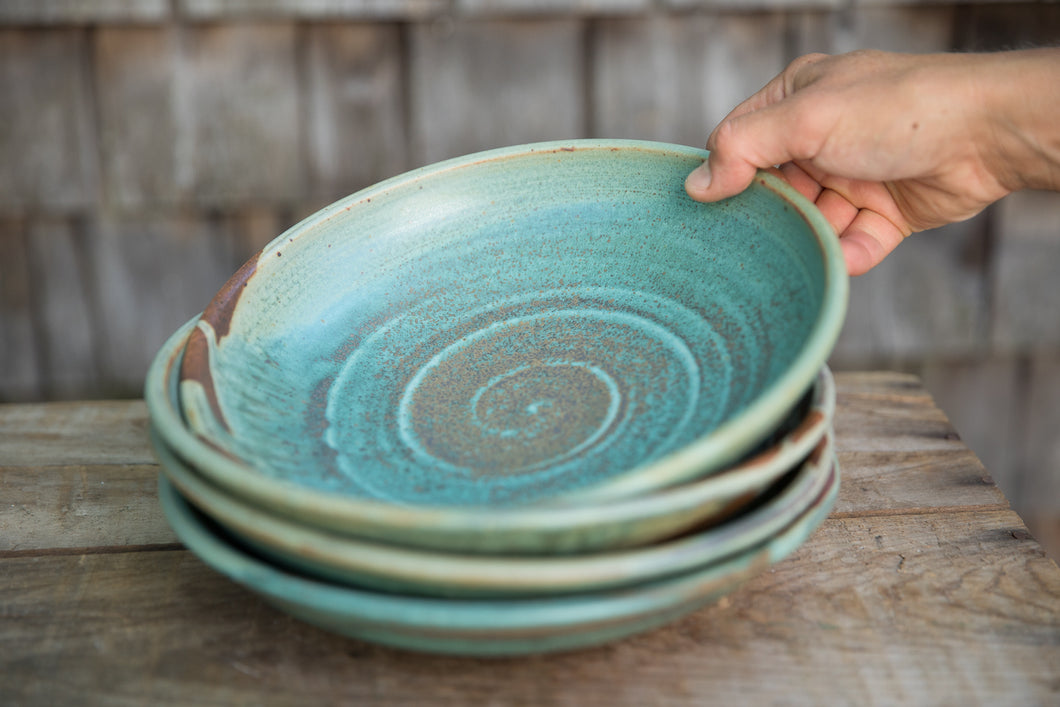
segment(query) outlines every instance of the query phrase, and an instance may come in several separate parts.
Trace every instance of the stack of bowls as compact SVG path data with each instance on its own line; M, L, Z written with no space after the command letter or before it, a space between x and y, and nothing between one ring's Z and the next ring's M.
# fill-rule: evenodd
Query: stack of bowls
M663 624L733 590L797 548L829 513L839 485L832 430L836 390L825 362L839 332L846 306L847 280L836 238L821 214L783 182L764 173L740 196L707 206L684 194L683 178L707 156L700 150L658 143L587 140L519 146L451 160L391 179L330 206L281 235L238 271L201 314L172 335L152 363L145 386L165 514L181 540L207 563L297 617L338 633L419 650L484 655L562 650L608 641Z

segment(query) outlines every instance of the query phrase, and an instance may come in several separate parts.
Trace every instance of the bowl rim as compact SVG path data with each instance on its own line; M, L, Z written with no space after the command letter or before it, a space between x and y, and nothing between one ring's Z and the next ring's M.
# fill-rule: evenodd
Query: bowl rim
M615 499L669 486L732 463L768 434L812 383L837 341L846 312L849 286L845 263L835 232L814 204L777 176L761 170L748 188L765 188L786 203L806 222L821 252L824 275L822 302L804 345L787 369L743 408L708 433L654 461L634 467L585 488L567 492L533 504L593 502ZM257 261L339 213L389 190L455 169L469 168L481 163L506 160L539 153L568 153L589 150L635 150L705 160L710 153L699 148L642 140L577 139L532 143L494 149L453 158L397 175L339 200L300 221L272 240L248 264ZM272 486L280 502L294 491L324 500L332 496L287 480L274 478L243 465L244 486ZM215 471L212 463L199 466L209 473ZM238 272L214 299L238 278Z
M693 571L631 587L552 597L461 599L394 594L307 577L258 559L216 533L163 476L159 475L159 495L165 517L183 544L212 569L258 594L283 604L332 613L343 618L365 621L369 625L416 630L481 630L500 637L508 630L572 627L602 620L642 615L702 599L709 586L738 574L742 583L784 559L802 545L824 521L834 506L842 480L838 463L833 455L826 485L810 505L790 524L757 547Z
M231 495L202 477L175 456L152 431L152 442L164 476L190 504L245 542L258 546L261 553L277 552L289 562L308 561L314 569L293 570L301 574L346 583L380 584L382 592L396 584L408 588L409 593L473 597L573 593L627 586L693 570L746 551L761 544L799 518L821 494L834 467L834 433L829 429L774 497L752 509L719 524L635 547L588 554L529 556L439 552L364 539L343 537L276 516Z

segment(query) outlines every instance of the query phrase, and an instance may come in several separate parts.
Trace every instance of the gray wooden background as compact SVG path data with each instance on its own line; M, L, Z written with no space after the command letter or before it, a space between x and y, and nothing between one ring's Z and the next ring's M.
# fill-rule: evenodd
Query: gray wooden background
M870 47L915 52L1012 48L1060 42L1060 4L1036 2L969 3L861 0L86 0L0 0L0 402L139 395L147 362L169 332L198 311L244 259L301 217L347 193L410 168L479 149L545 139L594 136L638 138L701 145L717 120L801 53ZM854 282L848 323L831 363L837 369L885 367L918 372L1043 542L1060 538L1060 196L1021 192L969 222L910 238L883 266Z

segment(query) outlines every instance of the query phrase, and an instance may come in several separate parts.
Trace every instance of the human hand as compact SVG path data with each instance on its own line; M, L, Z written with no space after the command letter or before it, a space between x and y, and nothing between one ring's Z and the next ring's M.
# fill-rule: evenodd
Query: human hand
M746 189L758 168L774 170L819 207L839 236L849 272L858 276L875 266L911 233L969 218L1008 193L1024 187L1060 188L1060 72L1060 50L1034 50L993 54L908 55L869 51L831 57L819 54L801 57L752 97L740 104L718 125L708 139L709 160L686 179L686 190L695 199L714 202Z

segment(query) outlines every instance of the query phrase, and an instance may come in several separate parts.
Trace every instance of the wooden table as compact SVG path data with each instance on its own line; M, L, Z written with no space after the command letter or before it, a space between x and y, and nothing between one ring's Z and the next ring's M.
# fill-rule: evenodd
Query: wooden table
M200 563L176 542L156 504L156 467L147 443L145 406L139 401L0 406L0 704L314 704L447 705L898 704L1060 704L1060 568L1046 556L982 467L914 377L884 373L839 375L837 443L843 473L842 492L832 516L798 552L736 593L670 626L611 645L567 654L487 660L419 655L337 637L290 619Z

